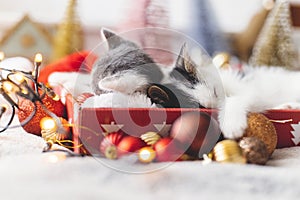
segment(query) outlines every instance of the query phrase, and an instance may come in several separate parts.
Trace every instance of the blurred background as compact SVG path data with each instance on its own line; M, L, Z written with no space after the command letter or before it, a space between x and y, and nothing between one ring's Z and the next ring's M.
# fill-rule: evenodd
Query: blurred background
M269 5L274 0L253 0L249 1L231 0L141 0L112 0L108 1L100 0L27 0L23 1L15 0L0 0L0 50L5 52L7 56L21 55L26 57L30 57L38 51L43 53L50 60L55 58L53 50L58 43L65 45L73 38L73 42L72 51L88 50L92 50L95 46L101 40L99 31L101 27L107 27L117 32L129 31L134 28L147 27L161 27L174 29L184 33L191 37L202 45L211 56L218 52L225 51L235 55L244 60L248 59L253 46L270 10ZM292 24L292 36L297 48L299 49L300 43L299 27L297 28L296 24ZM288 2L292 5L300 6L300 0L292 0ZM157 38L161 43L167 37L161 38ZM144 42L150 41L148 37Z

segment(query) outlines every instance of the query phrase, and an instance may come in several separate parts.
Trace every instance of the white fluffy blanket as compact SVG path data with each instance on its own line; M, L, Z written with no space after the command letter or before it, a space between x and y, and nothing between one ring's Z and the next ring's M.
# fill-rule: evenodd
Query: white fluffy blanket
M20 128L5 131L0 136L0 196L2 200L17 199L26 199L30 200L39 199L47 200L48 199L63 200L67 199L78 200L86 199L91 200L128 199L132 200L169 199L220 199L224 200L241 199L284 199L291 200L300 198L300 147L276 150L266 166L223 164L216 164L202 165L202 161L191 161L171 163L164 163L164 168L151 173L133 174L116 171L105 164L107 160L90 157L70 157L63 161L56 163L47 162L47 158L53 153L41 153L45 143L41 138L27 133ZM133 164L140 169L159 166L161 163L154 163L149 165ZM122 159L117 161L111 161L112 165L123 163Z

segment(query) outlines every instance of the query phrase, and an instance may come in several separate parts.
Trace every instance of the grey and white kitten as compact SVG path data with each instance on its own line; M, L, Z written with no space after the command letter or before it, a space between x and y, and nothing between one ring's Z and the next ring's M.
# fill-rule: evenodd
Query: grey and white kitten
M180 89L177 85L177 81L170 81L169 74L171 68L164 66L162 66L154 62L152 58L143 51L138 45L131 41L125 39L106 29L102 29L101 32L108 44L108 50L104 56L103 54L93 67L92 76L92 88L95 94L100 94L110 92L117 92L127 94L133 94L137 92L148 95L154 103L163 107L199 107L199 104L187 93ZM178 64L181 59L182 55L179 55L178 60ZM178 77L182 77L182 75L177 73Z
M100 58L93 67L92 76L92 87L95 93L99 94L107 92L116 91L122 93L131 94L135 92L140 92L145 93L146 89L150 84L155 83L160 83L164 77L163 73L159 66L140 48L134 43L128 40L126 40L112 32L106 29L102 29L101 32L103 36L106 40L109 48L105 55L101 55Z

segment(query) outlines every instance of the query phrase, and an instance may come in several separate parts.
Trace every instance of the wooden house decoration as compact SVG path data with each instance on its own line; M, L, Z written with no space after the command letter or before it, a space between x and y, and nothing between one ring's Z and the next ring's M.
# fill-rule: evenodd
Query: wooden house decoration
M32 21L28 15L25 15L19 22L5 33L0 43L0 51L5 52L6 57L19 56L23 56L32 59L33 55L38 52L43 54L45 58L49 57L51 55L52 47L52 40L51 36L41 25L36 23Z

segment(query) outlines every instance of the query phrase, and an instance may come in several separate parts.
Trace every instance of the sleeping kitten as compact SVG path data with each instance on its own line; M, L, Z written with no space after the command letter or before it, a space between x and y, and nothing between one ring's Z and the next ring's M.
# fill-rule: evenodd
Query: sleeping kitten
M92 88L95 94L101 95L101 93L116 92L130 95L138 92L142 94L147 94L150 99L158 106L165 107L199 107L199 104L187 93L177 87L177 82L168 81L169 79L169 74L172 68L160 65L156 63L136 44L131 41L125 39L106 29L102 29L101 32L107 42L109 48L106 54L99 57L100 58L93 67L92 76Z
M92 88L96 94L100 94L104 92L110 92L115 91L128 94L131 94L139 91L140 92L145 93L148 86L152 83L160 83L164 76L162 71L158 65L140 48L134 43L128 40L126 40L106 29L102 29L102 34L107 41L109 49L105 55L101 55L100 59L96 63L93 67L92 76Z
M186 82L186 84L181 84L180 88L189 93L202 105L206 107L215 108L219 108L219 114L218 118L221 129L225 137L230 138L240 138L247 126L247 114L250 112L262 112L269 109L289 107L291 105L295 108L300 108L300 72L290 71L277 67L253 67L249 66L245 67L242 72L231 69L219 69L219 73L212 73L208 72L208 68L214 68L214 66L206 66L196 65L192 60L183 46L184 58L184 65L176 65L171 75L175 72L181 73L186 78L180 81ZM218 75L221 80L220 85L218 82ZM179 80L175 75L173 77Z

